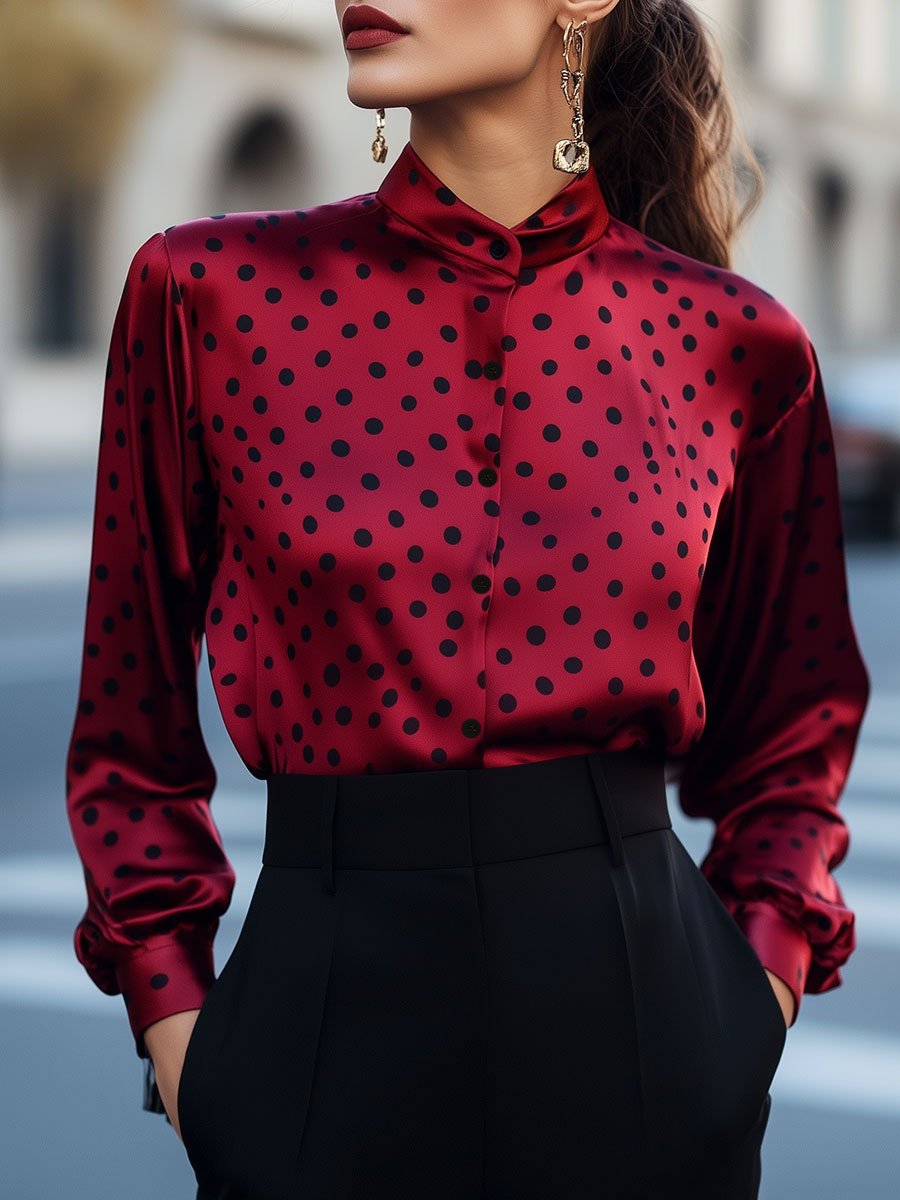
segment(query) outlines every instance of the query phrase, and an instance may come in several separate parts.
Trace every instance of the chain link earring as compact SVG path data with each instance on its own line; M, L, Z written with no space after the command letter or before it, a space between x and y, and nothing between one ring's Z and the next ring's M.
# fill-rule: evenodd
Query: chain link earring
M385 162L388 147L383 132L385 120L385 111L383 107L376 110L377 120L376 136L372 143L371 149L373 158L376 162Z
M567 173L582 173L589 168L590 145L583 139L583 114L581 104L581 91L584 73L582 68L584 48L584 34L588 22L583 20L577 27L571 19L563 35L563 56L565 65L561 72L561 87L568 103L573 109L573 138L560 140L555 145L553 162L554 168ZM377 162L385 162L388 148L384 137L385 109L380 107L376 112L376 135L371 147L373 159ZM578 59L574 71L569 63L569 53L573 46Z
M581 91L584 74L582 68L584 45L584 34L588 22L584 20L577 25L570 19L563 36L563 56L565 65L561 72L561 87L568 103L573 109L573 138L556 141L552 166L561 171L574 174L585 172L589 168L590 151L589 144L583 139L583 116L581 104ZM569 63L569 52L573 45L577 58L577 66L573 71ZM571 95L568 87L572 84Z

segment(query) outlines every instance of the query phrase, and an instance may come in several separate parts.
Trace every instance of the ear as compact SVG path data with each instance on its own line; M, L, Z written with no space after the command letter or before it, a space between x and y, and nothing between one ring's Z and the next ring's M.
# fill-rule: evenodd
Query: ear
M577 25L583 20L588 21L589 27L595 23L604 19L618 4L619 0L567 0L557 7L556 23L564 33L571 19Z

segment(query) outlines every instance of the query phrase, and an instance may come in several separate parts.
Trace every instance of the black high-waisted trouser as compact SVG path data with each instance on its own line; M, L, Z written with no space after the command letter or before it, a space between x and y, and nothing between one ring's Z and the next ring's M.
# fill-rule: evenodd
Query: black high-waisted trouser
M264 859L237 943L203 1003L189 1042L178 1094L179 1122L201 1200L753 1200L758 1196L762 1142L771 1104L769 1089L787 1037L782 1010L755 951L671 828L662 761L638 751L576 755L511 766L343 776L283 774L268 777Z

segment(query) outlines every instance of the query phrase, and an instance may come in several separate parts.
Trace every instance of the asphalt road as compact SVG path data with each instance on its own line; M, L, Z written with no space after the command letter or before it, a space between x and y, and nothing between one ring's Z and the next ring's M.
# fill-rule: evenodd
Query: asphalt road
M181 1144L163 1117L140 1109L142 1078L120 997L105 997L91 985L71 951L72 930L84 907L83 880L65 821L63 761L73 718L83 622L92 480L85 467L21 470L7 461L0 476L0 695L5 773L0 819L0 1102L0 1196L14 1200L177 1200L194 1198L193 1176ZM837 873L846 898L857 913L858 949L844 971L844 985L825 995L805 995L802 1016L790 1033L772 1089L773 1107L764 1149L762 1200L895 1200L900 1193L900 659L900 550L853 543L848 557L855 621L873 678L873 696L842 807L851 829L851 849ZM218 970L234 945L260 862L265 793L240 763L222 727L204 661L200 664L202 723L220 777L212 808L239 880L215 945ZM676 831L697 860L705 852L712 826L685 819L670 788L670 806Z

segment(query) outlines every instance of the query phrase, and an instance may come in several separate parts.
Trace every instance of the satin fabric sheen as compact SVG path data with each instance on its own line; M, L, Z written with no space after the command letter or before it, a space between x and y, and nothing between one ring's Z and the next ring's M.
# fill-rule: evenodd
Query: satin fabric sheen
M754 281L674 251L610 214L595 171L567 178L544 206L510 229L458 198L407 142L377 190L305 209L203 216L152 234L133 254L112 329L104 392L82 666L66 770L68 816L85 873L88 906L75 931L75 953L98 989L124 997L138 1055L147 1057L141 1031L167 1014L200 1006L214 979L212 941L236 882L209 805L217 780L197 716L197 674L203 634L221 715L240 758L258 780L277 772L356 773L504 765L590 751L648 747L665 757L684 812L712 819L716 832L701 868L766 965L800 996L835 988L855 944L854 917L832 872L848 851L849 831L838 807L871 686L849 610L835 455L822 371L801 319Z

